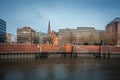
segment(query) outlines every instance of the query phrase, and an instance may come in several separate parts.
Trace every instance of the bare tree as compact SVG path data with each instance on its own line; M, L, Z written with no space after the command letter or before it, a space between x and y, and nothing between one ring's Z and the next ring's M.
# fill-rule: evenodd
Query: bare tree
M50 36L49 35L46 39L46 40L49 44L53 44L53 38Z

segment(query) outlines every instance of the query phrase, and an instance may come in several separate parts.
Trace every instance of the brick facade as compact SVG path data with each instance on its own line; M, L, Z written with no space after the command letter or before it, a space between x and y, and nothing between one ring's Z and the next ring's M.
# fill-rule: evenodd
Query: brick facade
M39 50L38 45L30 44L25 45L27 44L0 44L0 52L38 52Z
M105 36L106 40L105 38L105 44L108 45L120 45L120 18L116 18L108 24L107 25L105 28Z
M102 53L106 52L113 53L120 53L120 47L118 46L94 46L90 45L86 46L82 45L84 46L77 45L73 45L73 47L71 44L59 45L45 45L31 44L0 44L0 53L5 52L12 52L10 53L15 52L19 52L17 53L22 52L73 52L71 51L81 53L86 53L90 52L93 53L91 52Z

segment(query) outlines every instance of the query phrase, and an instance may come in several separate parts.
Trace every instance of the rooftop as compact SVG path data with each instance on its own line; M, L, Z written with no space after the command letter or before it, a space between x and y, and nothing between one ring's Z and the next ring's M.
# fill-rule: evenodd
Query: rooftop
M96 28L92 27L77 27L77 29L83 30L90 29L94 30Z
M108 24L114 24L112 23L120 22L120 17L118 17L114 19Z

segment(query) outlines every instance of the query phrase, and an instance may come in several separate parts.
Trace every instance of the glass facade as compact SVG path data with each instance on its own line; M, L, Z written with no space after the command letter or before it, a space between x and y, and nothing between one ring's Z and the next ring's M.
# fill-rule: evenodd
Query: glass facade
M6 22L4 20L0 19L0 43L5 43L6 41Z

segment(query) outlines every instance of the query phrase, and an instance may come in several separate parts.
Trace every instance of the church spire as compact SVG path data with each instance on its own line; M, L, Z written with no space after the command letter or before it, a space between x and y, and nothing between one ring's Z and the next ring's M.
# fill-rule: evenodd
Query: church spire
M49 19L48 26L48 34L52 33L51 32L50 21Z

